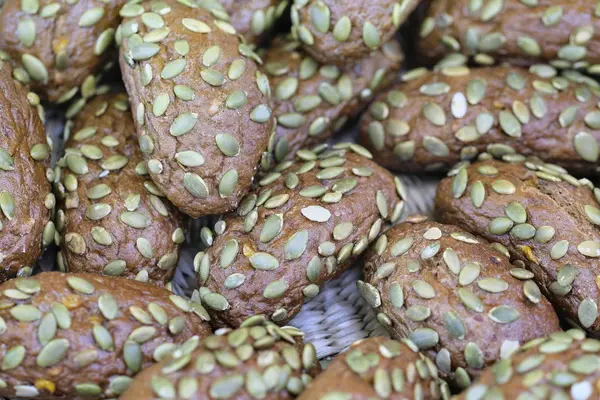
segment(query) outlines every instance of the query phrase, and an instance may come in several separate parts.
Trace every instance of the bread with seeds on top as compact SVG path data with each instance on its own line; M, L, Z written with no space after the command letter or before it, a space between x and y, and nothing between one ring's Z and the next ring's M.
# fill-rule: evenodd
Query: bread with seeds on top
M54 174L50 167L50 149L42 120L44 113L39 97L25 88L22 84L12 77L13 71L9 63L0 60L0 163L0 266L0 282L16 276L30 276L43 248L55 241L55 226L50 218L56 202L55 195L51 192L50 183L54 178Z
M200 304L193 303L162 288L128 279L87 274L44 272L33 277L13 279L1 285L0 327L2 327L2 344L0 348L0 396L52 399L101 399L118 397L129 385L135 375L143 369L175 353L187 354L195 349L201 339L212 334L207 323L208 316Z
M510 158L511 163L494 160L481 161L469 166L459 165L439 185L435 201L436 210L443 222L453 224L491 241L500 243L506 247L512 258L533 273L533 280L554 306L558 313L572 324L582 327L592 335L600 335L600 319L598 315L598 302L600 298L600 205L600 191L587 179L576 179L560 167L520 156Z
M385 0L363 1L307 0L295 0L291 8L292 30L293 36L302 42L306 50L319 62L336 64L341 67L365 57L373 51L378 49L391 38L401 25L418 5L421 0Z
M535 65L528 70L515 67L495 67L470 69L463 66L442 68L434 73L419 68L403 75L403 81L378 97L362 117L360 142L372 152L376 161L393 170L407 172L415 172L447 170L457 162L473 160L479 153L486 151L498 158L516 153L538 156L545 161L555 163L572 171L585 174L599 174L600 144L600 112L597 107L600 96L599 84L592 79L574 71L559 75L556 69L548 65Z
M558 68L586 70L597 74L600 61L600 51L596 45L596 35L600 28L600 9L596 2L584 0L495 0L483 1L461 0L434 0L431 5L420 29L420 39L418 43L418 54L427 61L436 61L448 55L459 53L472 58L475 62L485 66L506 61L514 65L528 66L542 62L550 62Z
M60 182L57 186L61 206L57 219L57 228L61 235L61 252L58 258L60 270L72 272L89 272L140 280L161 286L171 282L178 261L180 244L184 241L183 222L180 214L158 190L150 179L135 137L135 129L126 94L121 94L102 95L93 99L69 122L67 131L70 135L66 144L65 155L58 163L62 168Z
M414 343L406 340L401 341L391 340L384 337L376 337L360 340L351 345L349 349L336 357L323 373L316 378L299 398L299 400L356 400L379 399L402 400L426 400L449 399L450 395L448 385L439 378L438 371L434 364L426 357L420 353Z
M191 355L177 354L173 357L145 370L139 374L120 400L178 399L199 400L214 399L249 400L253 399L282 400L293 399L302 392L320 370L315 349L311 343L302 343L304 333L293 327L285 327L281 328L266 320L264 316L258 315L247 319L238 330L220 330L214 335L202 340Z
M436 363L440 376L454 386L463 389L471 385L471 380L496 361L509 355L524 343L560 330L558 318L550 303L542 294L529 271L511 265L503 247L474 236L455 226L426 221L426 217L412 216L408 222L396 226L385 232L365 256L365 278L357 284L363 296L378 314L378 319L396 339L409 338L427 356Z
M283 14L286 10L289 3L288 0L218 0L230 16L230 22L236 28L237 32L244 36L249 43L256 44L261 44L267 39L269 34Z
M292 158L298 149L326 142L331 135L343 128L346 122L354 117L360 112L379 90L383 89L393 82L404 58L400 45L392 40L384 44L381 49L374 52L361 60L342 67L331 64L322 64L302 50L300 42L284 36L277 38L263 56L264 63L260 69L269 77L273 93L272 98L274 116L277 120L277 129L275 139L272 143L275 160L277 162Z
M162 6L161 27L145 25L144 21L157 5L151 2L126 4L120 12L131 16L124 19L121 28L120 63L124 81L129 95L141 149L147 162L149 174L160 191L181 211L195 218L202 216L220 214L234 210L241 199L249 190L274 128L269 98L270 92L268 78L258 71L256 62L260 60L248 45L241 42L234 27L219 14L215 16L209 11L185 1L167 0L158 4Z
M281 163L270 173L258 181L254 189L241 203L236 213L231 213L215 224L214 231L204 228L200 235L208 249L195 258L199 289L191 298L201 300L211 314L213 325L237 327L247 318L255 314L263 314L278 324L283 324L292 319L300 310L305 302L315 297L324 283L345 271L366 249L390 223L401 218L406 192L401 180L368 159L369 153L356 144L344 143L330 147L323 145L314 150L300 150L295 160Z
M20 66L16 75L24 83L30 84L33 90L52 103L63 103L69 100L79 92L86 98L94 93L97 74L105 68L114 43L115 32L120 19L119 11L125 0L87 0L60 2L49 0L6 0L0 12L0 48ZM149 18L148 22L157 20L158 15L154 13L154 18Z
M464 392L454 398L458 400L485 399L490 398L523 400L542 398L583 400L600 399L600 388L597 383L600 378L600 341L586 337L583 331L573 329L565 332L557 332L546 339L534 340L523 346L513 357L500 361L484 372L480 379Z

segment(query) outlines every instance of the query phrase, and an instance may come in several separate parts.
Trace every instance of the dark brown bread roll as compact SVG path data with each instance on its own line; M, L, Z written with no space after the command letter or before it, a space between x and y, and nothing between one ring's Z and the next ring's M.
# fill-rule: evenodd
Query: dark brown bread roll
M295 398L320 370L314 346L308 342L305 346L302 342L303 333L292 327L281 328L266 320L264 316L255 316L245 321L241 328L234 330L222 330L200 342L192 355L178 355L143 371L136 379L120 400L181 399L196 400L217 399L248 400L253 399L282 400Z
M355 117L372 98L377 91L384 88L394 80L404 58L398 42L390 41L384 44L381 49L372 53L362 60L350 64L341 68L331 64L321 64L302 50L298 41L280 36L263 57L264 63L261 69L270 79L272 90L273 113L277 119L277 130L273 152L277 162L293 157L296 151L304 147L326 142L331 135L342 128L347 120Z
M91 272L140 280L162 286L169 282L173 277L179 254L179 247L184 239L180 215L169 202L156 191L154 183L147 178L147 170L134 135L135 129L126 95L121 94L98 96L87 104L75 118L69 130L71 135L66 144L66 156L58 162L63 168L58 192L62 194L62 209L58 212L57 227L62 236L59 260L61 269L73 272Z
M53 173L50 169L50 151L43 123L39 116L45 115L39 103L39 97L33 93L29 92L16 80L12 78L12 68L8 63L0 60L0 242L0 283L14 276L26 276L32 274L32 267L41 254L43 248L54 241L55 231L54 223L50 221L51 212L55 205L55 197L50 191L50 182L53 178Z
M235 209L243 196L247 193L274 128L268 96L270 91L267 77L257 71L255 60L259 60L248 45L241 43L234 28L219 14L215 15L191 3L168 0L160 3L130 3L121 9L121 14L126 16L121 27L121 68L132 106L141 148L147 161L150 175L158 187L177 208L193 217L223 213ZM147 20L151 15L153 23L148 24Z
M448 399L450 395L447 384L439 379L437 369L433 363L419 352L415 344L407 340L401 341L392 340L382 337L376 337L355 342L346 352L337 356L324 372L318 376L300 396L298 400L358 400L379 399L402 400L421 400Z
M511 266L508 258L494 249L483 239L474 237L458 227L417 220L398 225L383 234L365 256L365 281L359 281L358 286L364 297L378 312L378 318L389 330L396 339L409 338L429 357L435 361L441 376L461 388L469 386L472 378L480 375L483 369L509 354L525 342L560 330L559 321L551 305L534 282L520 275L522 271Z
M67 274L56 272L46 272L29 278L17 278L0 285L3 294L0 309L1 344L0 349L0 396L53 399L88 399L113 398L125 391L135 374L175 352L187 354L197 346L200 339L211 334L206 321L208 317L200 304L193 303L162 288L136 281L113 277L104 277L94 274Z
M600 398L600 388L597 383L600 378L600 341L587 338L581 330L570 330L566 332L555 333L545 340L534 340L522 347L514 357L499 362L487 370L475 384L454 399L459 400L484 399L513 399L517 400L538 399L558 399L591 400Z
M288 5L288 0L220 0L223 6L230 16L230 22L236 28L237 32L243 35L249 43L258 44L262 43L286 9Z
M306 50L316 59L324 63L332 63L343 66L365 57L371 52L378 49L391 38L400 26L417 6L421 0L385 0L363 1L309 0L294 0L291 12L292 24L292 34L303 43Z
M404 203L398 196L405 196L403 182L368 159L369 154L356 144L340 144L331 149L324 145L317 151L299 150L296 162L284 162L260 181L254 191L243 200L235 214L230 214L216 224L214 234L206 228L202 239L210 247L195 258L200 290L195 294L210 311L215 325L237 327L247 318L255 314L262 314L282 325L299 312L304 302L316 296L324 283L344 271L377 237L390 220L395 221L401 216Z
M481 152L487 151L498 158L516 152L527 155L536 155L548 162L556 163L568 169L586 173L599 173L600 112L597 107L600 92L596 81L572 71L559 76L552 66L538 65L528 69L501 67L470 69L463 67L445 67L436 72L428 72L424 69L414 70L403 76L404 81L379 96L362 118L360 142L372 152L376 161L393 170L411 172L446 170L459 161L472 160Z
M516 65L528 66L541 62L549 62L558 68L584 68L591 72L597 73L600 60L600 47L596 46L600 29L600 10L595 1L581 0L497 0L483 1L461 0L433 0L426 18L422 24L418 49L421 56L429 60L438 60L451 53L461 53L473 57L476 62L483 65L490 65L497 61L506 61Z
M103 67L114 41L115 30L120 20L118 13L125 0L86 0L59 2L48 0L6 0L0 12L0 48L4 50L18 63L24 67L19 70L21 80L31 84L32 89L53 103L65 102L71 98L79 91L85 98L93 94L96 80L95 76Z
M581 326L594 335L600 334L600 320L598 316L600 273L600 231L598 227L600 220L600 191L587 179L578 180L556 165L548 164L533 160L523 163L520 157L512 157L513 163L492 160L478 163L452 171L454 176L444 179L439 186L436 198L436 208L442 220L505 246L510 254L532 273L525 274L534 280L556 309L573 323Z

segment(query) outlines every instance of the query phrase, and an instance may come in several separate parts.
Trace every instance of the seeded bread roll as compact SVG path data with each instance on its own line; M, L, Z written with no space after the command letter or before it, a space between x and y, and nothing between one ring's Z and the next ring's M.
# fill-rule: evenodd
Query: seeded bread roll
M275 160L279 162L287 158L292 158L296 151L304 147L326 142L331 135L342 128L348 119L355 117L372 97L376 91L385 87L394 79L401 66L403 54L398 42L390 41L384 44L381 49L372 53L362 60L342 68L331 64L323 65L307 54L299 47L301 43L281 36L265 54L262 70L270 79L273 95L272 99L274 112L278 124L274 147Z
M291 12L293 26L292 34L303 43L306 50L317 60L324 63L332 63L341 66L356 62L373 51L378 49L391 38L400 26L417 6L421 0L385 0L363 1L309 0L294 0Z
M96 399L116 397L126 389L135 374L176 351L186 353L193 350L200 339L211 334L206 321L208 317L200 304L193 303L166 290L145 283L114 277L104 277L94 274L65 274L57 272L45 272L30 278L17 278L0 285L1 292L0 323L3 329L0 351L0 395L30 398L57 399Z
M256 44L262 43L286 9L288 5L288 0L219 0L230 15L230 22L236 28L237 32L243 35L249 43Z
M54 224L50 220L51 211L55 205L55 196L51 193L49 181L53 179L53 172L49 169L50 161L50 152L43 123L39 116L45 114L39 103L39 97L33 93L28 93L20 83L12 78L12 67L6 62L0 61L0 150L0 283L14 276L26 276L32 274L32 267L41 254L43 248L53 242L55 234Z
M474 57L474 61L483 65L489 65L497 61L506 61L516 65L528 66L540 62L550 62L558 68L586 68L591 72L598 72L596 64L600 62L600 48L596 45L600 28L600 10L594 1L578 0L574 1L560 0L495 0L485 1L459 0L434 0L431 5L421 28L418 50L422 57L429 60L438 60L448 54L457 52Z
M153 182L145 177L147 170L134 135L135 129L126 96L122 94L98 96L86 105L73 122L71 128L72 136L66 144L66 156L58 163L64 167L58 192L62 194L63 206L58 215L58 227L62 235L60 261L62 269L72 272L90 272L136 279L162 286L169 282L173 277L179 254L179 246L184 240L180 215L167 200L158 196Z
M141 148L147 162L150 175L158 187L177 208L193 217L224 213L235 209L241 199L248 191L274 126L269 103L269 86L267 77L257 71L255 60L259 60L248 45L241 43L234 28L217 13L217 18L207 10L172 0L159 3L130 3L121 9L121 14L126 16L122 25L121 68L132 106ZM158 11L157 23L149 25L143 21Z
M438 371L434 364L420 353L415 345L409 341L400 342L382 337L377 337L357 341L345 352L337 356L324 372L316 378L299 398L299 400L334 400L338 399L351 400L384 399L397 400L421 400L448 399L450 395L447 385L438 378Z
M459 400L482 399L514 399L519 400L549 398L554 399L592 400L600 398L600 388L598 384L600 373L598 366L600 362L600 342L594 339L586 339L585 334L579 330L570 330L566 332L555 333L545 340L535 340L523 346L518 353L511 358L498 362L491 368L485 371L481 378L467 390L454 399Z
M61 103L71 99L79 90L86 98L93 92L95 84L95 76L105 64L106 58L114 42L115 31L120 19L118 13L125 0L86 0L63 2L55 2L51 0L6 0L0 14L0 47L4 50L18 63L22 65L19 76L24 83L30 83L33 90L52 103Z
M310 343L302 344L303 333L292 327L280 328L267 320L262 316L255 316L245 321L242 327L236 330L222 330L200 342L192 356L178 355L143 371L136 379L120 400L183 399L195 400L216 399L229 399L244 400L257 399L278 400L291 399L303 391L305 387L320 370L314 346Z
M555 165L532 161L521 164L515 156L515 164L492 160L478 163L453 171L454 176L444 179L439 186L436 198L437 211L444 222L455 224L468 231L504 245L513 257L518 260L532 272L531 277L560 313L592 334L600 335L600 321L598 314L600 264L597 259L600 255L600 209L598 203L600 192L588 179L577 180Z
M528 69L501 67L470 69L463 67L448 67L436 72L428 72L422 69L409 72L403 77L404 81L379 96L362 118L360 142L374 154L375 160L390 169L407 172L446 170L459 161L474 159L479 152L487 151L498 158L515 152L538 156L546 161L556 163L568 169L585 173L599 173L600 112L597 107L599 96L598 83L573 71L560 77L552 66L538 65Z
M379 313L378 318L389 330L394 338L409 338L436 363L442 377L461 388L469 387L472 378L480 375L484 368L505 357L525 342L560 330L559 321L552 307L534 282L524 275L528 272L511 266L508 259L490 246L487 242L451 225L445 225L416 219L388 230L367 253L365 260L365 281L359 281L358 286L365 299Z
M212 315L214 325L238 327L247 317L261 313L281 325L299 312L303 304L318 294L322 285L348 268L377 236L389 221L399 219L404 203L398 196L405 197L404 187L401 181L365 157L369 154L355 144L340 144L330 150L324 144L318 151L300 150L297 161L283 163L260 181L254 191L245 198L235 214L231 214L215 224L215 234L206 228L202 233L203 241L209 247L205 254L200 253L195 259L200 289L193 298L200 298Z

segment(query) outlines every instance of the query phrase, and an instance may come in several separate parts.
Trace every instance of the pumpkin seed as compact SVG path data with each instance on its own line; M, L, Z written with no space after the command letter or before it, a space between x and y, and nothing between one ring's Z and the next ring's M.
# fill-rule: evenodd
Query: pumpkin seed
M249 260L251 264L255 269L267 271L272 270L279 268L279 261L273 256L267 253L262 252L258 252L250 256Z
M285 260L294 260L300 258L306 249L308 242L308 230L303 230L294 234L288 241L285 246L284 250Z
M409 334L408 339L412 341L420 350L426 350L431 348L435 346L439 341L439 336L437 332L432 329L428 328L421 328L413 331Z
M513 322L520 318L520 313L515 308L508 306L500 305L502 306L497 306L491 309L488 314L490 318L495 322L505 324Z
M596 320L598 315L598 307L595 301L590 298L585 298L580 304L578 308L578 317L579 321L584 328L588 328L592 326Z
M215 136L216 143L221 152L227 156L232 157L239 155L240 147L238 141L231 135L227 133L220 133Z
M209 191L208 187L204 181L201 177L195 174L191 173L184 173L183 185L187 191L195 197L206 199L209 195Z
M283 280L278 280L270 283L266 286L263 292L263 297L270 299L277 298L283 296L287 289L288 289L288 285L287 281Z
M591 162L597 162L600 155L600 151L598 143L594 137L590 134L586 132L579 132L574 138L574 148L576 152L580 157L586 161Z
M66 339L53 339L42 348L39 353L36 359L37 365L42 368L47 368L55 365L62 361L66 355L71 343Z
M483 312L484 308L483 303L479 297L469 290L465 288L459 288L458 291L459 297L462 303L468 308L474 311L479 313Z
M565 240L564 240L557 242L552 248L550 254L552 259L555 260L559 259L566 255L567 252L569 247L569 242Z

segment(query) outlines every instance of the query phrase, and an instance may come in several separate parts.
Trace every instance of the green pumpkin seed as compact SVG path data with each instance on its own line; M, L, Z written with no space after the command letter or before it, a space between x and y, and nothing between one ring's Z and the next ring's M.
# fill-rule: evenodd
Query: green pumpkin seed
M238 174L237 170L231 169L224 174L220 181L219 186L219 193L222 198L230 196L234 194L238 181Z
M479 277L481 270L481 266L476 263L466 263L459 273L459 283L461 286L465 286L469 285L475 281Z
M84 279L79 277L71 276L67 278L67 282L70 287L74 290L81 293L86 294L93 294L96 288L91 283Z
M466 95L468 102L472 105L476 105L480 103L483 99L485 95L487 84L484 80L478 79L473 79L468 83L466 91Z
M350 18L346 16L342 16L335 25L332 33L335 40L339 42L344 42L348 40L351 34L352 24Z
M452 189L453 197L458 199L463 195L466 190L468 182L468 176L466 168L461 168L454 178L452 184Z
M566 264L560 268L557 275L557 282L563 287L571 285L579 274L580 272L578 268L570 264Z
M114 260L105 265L103 269L103 273L104 275L113 276L120 276L125 272L126 266L126 262L123 260Z
M428 283L422 280L416 280L412 282L412 287L416 294L420 297L426 299L430 299L435 297L436 293L433 287Z
M461 340L465 338L465 329L463 324L460 318L453 312L446 312L443 316L444 325L450 334L454 337Z
M120 221L131 227L137 229L142 229L146 228L149 224L148 216L147 218L143 213L132 211L134 212L125 211L120 216Z
M540 302L542 297L541 291L535 282L529 280L525 282L523 287L523 291L525 295L532 303L536 304Z
M5 371L13 369L17 367L21 364L25 357L26 351L25 347L21 345L17 345L12 347L7 350L2 361L1 366L2 371Z
M189 132L193 129L197 122L198 118L198 114L194 113L182 113L176 118L170 127L170 131L171 135L176 137L181 136Z
M592 326L597 318L598 314L598 308L597 304L594 300L590 298L585 298L580 304L578 308L578 318L580 323L584 328L588 328Z
M458 291L459 297L462 303L468 308L474 311L479 313L483 312L484 308L483 302L479 298L479 297L466 288L459 288Z
M520 318L520 313L515 309L513 307L500 305L492 308L488 314L490 318L495 322L505 324L510 323Z
M590 257L600 257L600 243L591 240L589 241L585 241L578 244L578 251L585 256Z
M412 246L414 241L414 237L407 237L396 242L391 248L390 253L392 257L396 257L404 255Z
M287 281L283 280L277 280L279 281L274 281L268 284L265 288L263 292L263 297L270 299L277 298L283 296L287 289L288 289L288 285Z
M542 226L537 229L534 239L537 243L541 243L544 244L549 242L554 237L555 233L556 232L554 228L550 226Z
M436 103L427 102L423 109L423 114L427 119L430 122L434 125L439 126L444 126L446 123L446 117L444 112L442 108Z
M62 361L66 355L71 343L66 339L55 339L52 340L42 348L37 357L36 360L37 365L42 368L47 368L55 365Z
M21 322L30 322L34 321L39 320L42 316L41 312L35 307L30 305L22 304L23 305L18 305L10 309L10 313L12 317Z
M408 339L412 341L420 350L426 350L431 348L435 346L439 341L439 336L437 332L432 329L428 328L421 328L413 331L409 334Z
M477 283L480 288L491 293L500 293L508 290L508 283L502 279L498 278L482 278Z
M257 252L250 256L249 260L251 264L255 269L267 271L272 270L279 268L279 262L276 258L269 254L261 252Z
M566 255L568 251L569 246L569 242L565 240L564 240L557 242L552 248L550 254L552 259L555 260L559 259Z
M574 148L576 152L580 157L586 161L591 162L597 162L600 155L600 151L598 143L596 139L590 134L586 132L579 132L574 138Z
M300 258L305 251L308 243L308 230L303 230L294 234L288 241L285 246L284 250L285 260L294 260Z
M266 243L270 242L272 240L280 233L283 226L283 214L273 214L267 218L264 225L261 231L260 238L261 242Z
M221 152L227 156L232 157L239 155L240 147L238 141L231 135L227 133L220 133L215 136L216 143Z
M89 27L97 24L104 16L104 9L101 7L97 7L86 10L82 15L79 20L78 25L81 27Z
M182 165L188 167L198 167L204 165L205 161L204 157L200 152L194 151L183 151L175 154L175 159Z
M511 231L511 234L515 237L521 240L528 240L534 237L536 232L535 227L534 227L530 224L524 223L526 224L519 224L514 226Z
M208 187L204 181L201 177L195 174L191 173L184 173L183 185L187 191L195 197L201 198L203 199L209 197L209 191Z
M16 212L16 203L12 194L5 190L1 190L0 193L0 209L5 216L8 220L12 220L15 216Z

